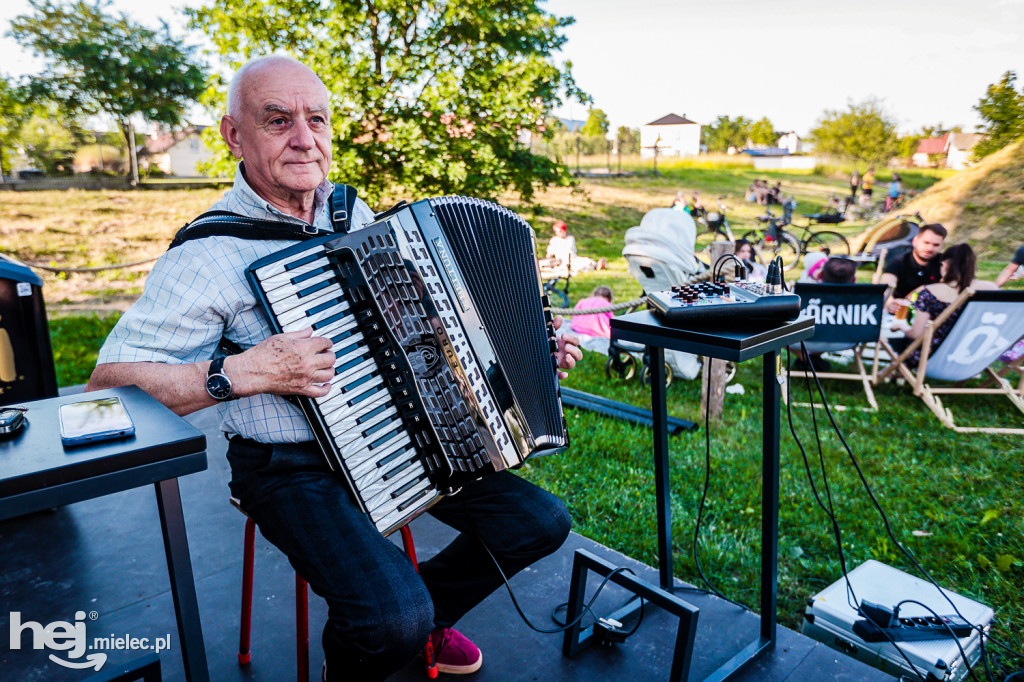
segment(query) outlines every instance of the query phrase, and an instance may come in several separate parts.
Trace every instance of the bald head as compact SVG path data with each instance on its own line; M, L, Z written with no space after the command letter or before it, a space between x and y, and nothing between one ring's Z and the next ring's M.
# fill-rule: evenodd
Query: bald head
M228 114L221 118L220 132L235 157L244 161L243 176L254 192L285 213L313 223L316 190L325 180L331 164L331 133L328 91L318 76L301 62L285 55L273 55L252 60L239 69L228 87Z
M293 70L315 78L323 88L325 95L327 90L322 81L314 72L301 62L288 55L274 54L251 59L239 68L229 83L227 95L227 114L236 119L240 117L244 108L247 94L253 87L253 83L273 72Z

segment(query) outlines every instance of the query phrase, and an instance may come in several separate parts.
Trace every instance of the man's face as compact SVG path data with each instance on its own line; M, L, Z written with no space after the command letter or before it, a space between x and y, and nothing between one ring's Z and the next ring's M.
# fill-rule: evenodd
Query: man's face
M912 241L913 252L918 262L925 262L930 260L938 254L942 247L944 238L929 230L920 232L916 235Z
M269 200L285 200L312 192L327 176L331 159L331 133L327 92L320 80L309 70L297 64L287 63L273 63L261 67L249 75L241 89L242 105L239 120L225 115L221 125L221 132L236 158L244 159L246 178L256 192Z

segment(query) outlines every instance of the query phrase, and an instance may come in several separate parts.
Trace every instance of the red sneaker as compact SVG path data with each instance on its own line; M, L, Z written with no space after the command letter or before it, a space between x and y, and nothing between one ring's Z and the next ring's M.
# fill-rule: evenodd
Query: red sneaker
M482 665L482 653L478 647L458 631L452 628L438 628L431 632L430 638L438 671L450 674L469 674L479 670Z

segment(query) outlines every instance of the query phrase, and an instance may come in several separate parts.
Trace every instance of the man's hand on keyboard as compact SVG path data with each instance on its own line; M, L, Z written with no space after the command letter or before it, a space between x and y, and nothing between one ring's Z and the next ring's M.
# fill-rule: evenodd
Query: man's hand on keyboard
M556 354L557 364L560 370L569 370L573 368L578 361L582 359L582 351L579 347L580 343L579 337L572 333L567 332L556 336L557 349ZM556 331L560 329L564 321L561 316L556 316L553 322ZM559 380L568 377L568 371L558 371Z
M330 390L329 380L334 376L334 355L331 351L331 341L325 338L312 336L310 329L273 335L245 352L229 358L230 366L226 363L225 371L236 385L236 395L243 397L262 393L316 397L325 396Z

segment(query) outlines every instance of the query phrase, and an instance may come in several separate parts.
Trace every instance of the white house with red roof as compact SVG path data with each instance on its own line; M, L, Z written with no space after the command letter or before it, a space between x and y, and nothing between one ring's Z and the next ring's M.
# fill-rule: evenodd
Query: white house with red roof
M700 143L701 125L685 117L674 114L669 114L640 127L641 158L650 158L654 156L656 146L658 156L697 156L700 151Z
M180 177L199 177L205 175L198 170L197 165L211 156L211 152L206 147L201 136L202 131L207 126L190 126L182 130L174 131L155 131L148 135L143 148L139 152L140 164L145 168L155 166L168 175Z
M962 170L973 164L972 158L974 148L986 135L979 133L949 133L945 148L946 156L946 167L955 170Z
M917 148L912 156L912 165L919 168L928 168L941 167L944 165L947 142L950 134L948 133L941 137L929 138L924 138L919 141Z

